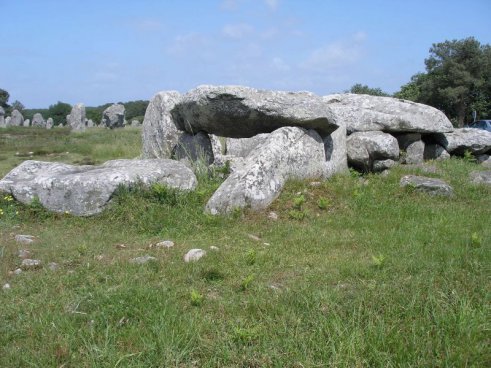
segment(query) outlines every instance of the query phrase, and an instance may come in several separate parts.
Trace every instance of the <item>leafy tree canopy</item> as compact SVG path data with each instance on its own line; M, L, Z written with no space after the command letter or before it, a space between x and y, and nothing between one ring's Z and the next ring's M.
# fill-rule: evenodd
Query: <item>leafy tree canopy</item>
M387 93L386 93L379 88L372 88L366 85L363 85L358 83L358 84L353 85L348 92L350 93L359 94L364 94L376 96L391 96Z
M52 105L50 105L47 112L47 116L52 118L55 125L66 125L66 116L70 113L72 108L70 104L59 101L56 104Z
M457 127L472 119L472 111L477 111L479 119L491 117L491 45L482 45L472 37L461 40L456 40L433 44L430 50L430 55L425 61L426 73L419 73L412 77L410 82L402 87L396 96L423 103L433 106L443 111Z
M4 108L5 109L9 108L8 102L10 95L6 90L2 89L0 89L0 107Z

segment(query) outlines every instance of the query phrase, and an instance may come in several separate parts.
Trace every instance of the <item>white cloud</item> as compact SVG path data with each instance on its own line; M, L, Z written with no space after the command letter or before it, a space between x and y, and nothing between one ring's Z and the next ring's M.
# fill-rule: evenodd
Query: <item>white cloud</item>
M254 32L254 28L250 25L246 23L239 23L237 24L233 24L225 25L222 30L222 34L226 37L234 39L241 39L253 33Z
M266 5L273 11L277 10L279 4L279 0L264 0Z
M278 57L274 57L271 63L271 65L273 68L282 72L286 72L291 70L291 68L282 58Z
M166 48L167 53L173 56L187 56L190 54L194 55L202 51L204 57L207 53L206 49L209 49L209 40L205 36L195 33L189 33L191 34L180 35L176 36L170 46Z
M358 32L346 40L332 42L316 49L311 52L309 56L301 65L301 67L314 71L320 71L320 72L335 68L343 67L343 66L356 63L361 57L363 52L363 44L366 39L366 34L362 32Z

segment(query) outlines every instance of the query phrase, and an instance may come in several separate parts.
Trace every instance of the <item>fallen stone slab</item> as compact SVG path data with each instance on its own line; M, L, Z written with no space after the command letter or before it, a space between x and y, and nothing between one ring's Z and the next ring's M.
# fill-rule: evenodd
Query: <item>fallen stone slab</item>
M148 262L157 261L157 258L149 255L145 255L145 256L136 257L128 261L133 264L138 264L140 265L148 263Z
M329 134L339 126L335 121L335 116L322 98L308 92L289 92L262 90L241 86L219 86L203 85L186 93L171 112L178 129L194 134L200 131L225 137L238 138L247 138L262 133L268 133L285 126L293 126L316 130L322 136Z
M432 137L451 154L463 155L467 151L468 151L475 155L486 153L491 150L491 132L480 129L472 128L463 128L459 129L455 129L453 132L447 133L436 134Z
M478 184L482 184L491 185L491 171L474 171L470 173L470 178L472 183Z
M443 180L439 179L420 176L411 175L407 175L400 179L402 180L400 182L401 187L408 187L413 188L417 191L423 192L427 193L431 195L450 196L453 194L453 188Z
M307 130L296 127L283 127L270 134L267 140L247 156L244 161L244 165L236 170L226 179L209 200L206 206L205 211L214 215L228 213L238 208L248 207L254 210L264 209L279 195L287 179L317 179L326 176L326 160L323 139L313 130Z
M335 94L322 97L336 117L335 122L343 121L346 126L348 133L363 131L382 131L394 133L426 133L449 132L453 131L453 126L443 112L430 106L396 98L366 95L360 94Z
M36 238L35 236L31 235L18 234L16 235L15 236L15 240L17 243L24 244L31 244L31 243L35 242Z
M36 197L42 206L51 211L79 216L90 216L101 212L110 200L113 194L120 185L129 186L139 183L146 185L158 183L182 190L193 190L197 184L197 180L193 172L182 163L172 160L155 159L135 160L117 160L109 161L99 166L86 165L82 166L77 166L54 162L26 161L7 174L0 182L0 192L6 192L10 194L17 200L25 204L30 204Z

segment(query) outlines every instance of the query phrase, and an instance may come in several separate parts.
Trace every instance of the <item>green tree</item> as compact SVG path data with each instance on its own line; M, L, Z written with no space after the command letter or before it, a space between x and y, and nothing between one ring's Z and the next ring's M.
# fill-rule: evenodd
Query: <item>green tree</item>
M72 108L70 104L61 102L62 101L58 101L56 104L52 105L49 106L47 116L53 118L54 125L61 125L59 124L65 125L66 123L66 116L71 113L71 108Z
M2 89L0 89L0 107L4 108L5 109L9 108L9 106L8 101L10 96L8 92L6 90Z
M353 85L348 92L350 93L359 94L364 94L376 96L390 96L390 95L386 93L379 88L372 88L366 85L363 85L358 83L358 84Z
M479 118L491 117L491 47L487 45L481 45L475 38L471 37L461 40L454 40L433 44L430 50L430 55L425 61L426 73L420 73L413 76L410 82L402 87L396 96L431 105L443 111L452 121L456 126L461 127L467 121L471 119L472 111L477 110Z
M16 100L11 104L11 110L13 110L15 109L21 112L25 109L25 107L20 101Z

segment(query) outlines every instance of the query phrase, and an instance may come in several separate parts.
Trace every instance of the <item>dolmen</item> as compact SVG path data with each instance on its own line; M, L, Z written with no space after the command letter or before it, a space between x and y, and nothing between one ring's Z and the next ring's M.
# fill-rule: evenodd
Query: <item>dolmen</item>
M100 212L111 198L110 193L121 181L110 185L99 201L96 196L68 190L76 183L82 188L86 182L94 193L106 185L98 178L98 173L108 169L117 171L116 176L130 175L121 182L126 185L142 175L143 166L149 169L144 175L151 174L158 162L166 163L170 173L163 169L153 180L162 180L162 176L178 177L177 184L167 184L190 191L196 186L196 178L189 167L227 165L232 171L205 205L205 212L215 215L229 213L238 208L265 209L277 198L286 182L291 179L325 179L347 171L349 167L364 172L382 171L398 164L419 164L426 160L442 160L454 155L473 154L481 158L491 153L491 133L475 129L456 129L442 112L430 106L394 98L352 94L338 94L319 96L309 92L291 92L260 90L242 86L220 86L202 85L184 94L174 91L159 92L151 99L145 114L142 130L142 161L134 160L127 165L108 163L98 167L82 168L69 165L25 162L0 181L0 190L10 192L16 199L27 202L37 195L45 208L63 212L68 208L62 195L75 198L72 202L86 202L80 210L71 205L70 212L77 215L88 215ZM57 194L53 197L46 188L55 188ZM186 184L178 176L185 172ZM40 166L38 170L31 169L29 165Z

